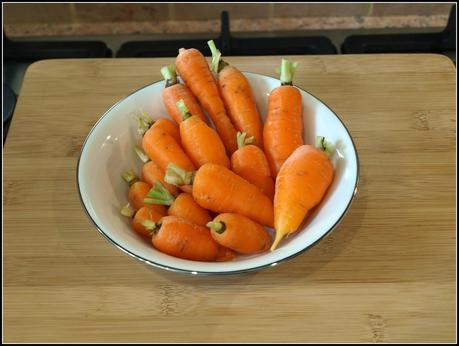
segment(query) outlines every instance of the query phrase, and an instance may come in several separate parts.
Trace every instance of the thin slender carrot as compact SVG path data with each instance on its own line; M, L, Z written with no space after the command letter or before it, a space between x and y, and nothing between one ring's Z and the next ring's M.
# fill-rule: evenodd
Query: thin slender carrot
M167 215L167 209L163 205L153 204L147 204L143 202L145 198L151 188L151 186L147 183L139 180L133 171L127 171L122 174L123 179L129 184L128 196L128 200L131 206L136 210L138 210L143 207L147 207L154 210L163 215Z
M243 254L253 254L263 252L269 249L272 241L270 234L259 224L242 215L230 213L224 213L217 216L213 221L208 223L207 225L211 230L211 234L215 241L221 245Z
M141 207L135 214L132 220L132 229L139 234L143 236L151 238L151 231L147 230L142 223L145 220L149 220L155 222L159 222L164 215L158 212L153 209L146 207Z
M186 106L192 114L197 116L207 123L207 119L202 110L201 107L190 89L183 84L178 82L174 65L161 67L161 72L166 82L165 87L162 92L163 102L169 115L179 124L182 122L182 115L177 109L176 104L179 100L183 100Z
M193 170L194 166L192 162L186 154L180 144L169 134L161 128L152 127L143 135L142 144L143 149L150 159L156 163L163 171L165 171L169 163L173 163L187 170Z
M273 226L273 202L255 186L235 173L223 166L215 164L209 163L202 166L195 172L187 172L183 170L175 165L170 165L166 170L165 181L174 185L178 185L193 184L193 198L203 208L220 213L236 213L244 215L264 225L271 227Z
M179 100L176 106L182 115L183 120L180 124L180 133L182 146L197 168L206 163L213 163L220 164L226 167L230 167L230 161L226 153L225 148L220 138L215 130L210 127L198 117L190 113L183 100Z
M280 168L284 162L296 148L304 144L303 137L302 98L300 93L296 87L292 86L292 78L297 65L282 58L281 75L281 85L273 90L268 98L268 108L267 117L263 129L264 150L271 168L272 176L275 178Z
M195 48L187 49L181 48L176 59L176 69L185 83L196 97L204 109L208 114L215 126L218 133L224 144L228 155L232 154L237 148L235 134L236 136L236 129L226 113L224 104L220 96L218 88L204 55Z
M274 181L272 178L269 164L262 149L254 145L250 145L252 137L246 139L246 133L238 132L237 136L238 148L239 148L231 157L231 169L237 174L256 186L272 200L274 196Z
M254 144L262 148L263 144L262 134L263 134L262 126L252 89L247 79L241 71L234 66L229 64L221 59L221 53L216 47L214 42L211 39L208 43L212 54L212 71L217 74L217 84L224 103L226 107L227 113L235 127L238 131L245 132L250 136L254 137Z
M198 225L204 226L212 219L207 210L204 209L195 202L191 194L185 192L175 197L158 181L156 181L155 185L148 193L144 201L146 203L154 203L169 206L168 215L171 215L187 219Z
M298 147L284 163L281 168L276 180L276 189L274 201L275 211L275 227L276 233L275 240L271 248L271 252L276 248L281 240L284 236L296 231L307 214L310 210L320 203L333 180L334 173L332 164L328 156L334 148L320 136L317 143L320 148L316 148L310 145L305 145Z
M152 243L155 248L162 252L179 258L197 261L216 261L219 251L219 245L213 240L209 230L205 227L197 225L186 219L174 216L167 216L162 218L160 224L149 222L143 222L143 225L149 230L153 231Z

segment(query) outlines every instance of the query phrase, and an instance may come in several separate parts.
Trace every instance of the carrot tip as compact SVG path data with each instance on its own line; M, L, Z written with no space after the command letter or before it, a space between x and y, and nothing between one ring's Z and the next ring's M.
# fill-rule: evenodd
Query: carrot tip
M277 247L280 241L283 239L284 235L282 232L276 231L275 238L273 243L270 249L271 252L275 250Z

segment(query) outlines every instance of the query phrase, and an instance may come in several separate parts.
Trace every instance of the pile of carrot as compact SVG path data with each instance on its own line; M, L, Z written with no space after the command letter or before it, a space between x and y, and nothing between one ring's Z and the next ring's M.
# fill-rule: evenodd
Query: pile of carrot
M137 117L140 139L134 150L144 165L138 175L130 169L121 175L126 182L128 203L121 210L122 214L131 219L132 230L151 243L155 249L172 256L195 261L230 261L241 255L250 255L275 250L285 237L297 231L305 218L322 200L333 180L334 170L330 159L334 146L321 136L314 145L304 143L301 93L293 84L293 76L298 65L282 58L279 86L272 90L267 100L268 109L265 122L261 119L250 83L238 68L223 60L213 41L208 41L212 59L210 66L202 53L195 49L180 49L174 63L161 69L165 82L161 98L168 113L154 121L145 112Z

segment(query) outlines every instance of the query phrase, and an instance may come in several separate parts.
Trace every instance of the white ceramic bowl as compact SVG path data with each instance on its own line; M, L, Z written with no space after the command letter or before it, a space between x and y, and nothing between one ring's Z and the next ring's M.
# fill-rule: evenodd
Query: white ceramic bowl
M139 141L135 122L132 115L141 108L154 118L167 115L160 96L165 82L160 81L139 89L114 105L101 117L88 134L81 151L77 169L77 181L79 193L85 211L99 232L103 235L114 245L124 252L150 265L169 270L197 274L215 274L238 273L276 265L280 262L298 255L318 242L333 230L345 215L356 192L359 174L358 157L352 138L343 123L335 113L321 101L307 92L300 89L303 101L304 139L306 144L314 144L317 134L336 144L336 151L334 156L335 176L332 184L322 202L305 221L299 230L282 241L280 245L275 251L249 256L240 256L234 261L209 263L178 259L155 250L150 243L133 232L130 227L130 220L120 215L120 207L126 204L128 187L121 178L121 173L125 170L133 168L140 174L141 163L132 150L133 144ZM244 73L252 86L260 115L264 120L267 109L267 98L271 90L279 85L279 80L254 73Z

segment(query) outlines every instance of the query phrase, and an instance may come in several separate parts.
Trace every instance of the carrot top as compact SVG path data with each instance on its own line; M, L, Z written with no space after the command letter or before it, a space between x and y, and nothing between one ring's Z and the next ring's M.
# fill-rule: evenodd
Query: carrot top
M176 105L182 116L183 120L185 120L191 117L192 115L186 106L183 99L180 99L176 104Z
M215 44L213 40L210 40L207 42L212 54L211 69L213 72L218 73L226 66L230 65L229 64L221 59L221 52L217 49Z
M134 209L131 208L129 202L128 204L122 207L120 211L120 213L124 216L129 217L133 217L135 213Z
M165 88L177 84L177 77L176 72L175 65L170 65L166 66L163 66L160 71L162 75L166 82Z
M160 223L157 223L151 220L142 220L140 223L144 226L146 230L150 231L151 234L157 233L160 227Z
M146 163L151 160L149 158L146 154L138 145L135 145L133 148L133 149L136 154L140 159L143 163Z
M254 136L252 136L248 138L246 138L247 134L246 132L237 132L237 139L238 149L239 149L249 144L253 143L255 139Z
M130 186L139 180L137 176L133 170L130 170L123 172L121 176L129 185Z
M171 163L167 166L164 180L169 184L178 186L183 185L190 185L192 184L194 179L195 173L194 171L190 172L188 172L176 165L172 163Z
M293 76L295 72L298 65L298 62L292 62L285 59L282 59L280 71L280 77L281 85L293 85L292 80L293 82Z
M221 234L226 230L226 226L224 222L220 221L213 221L206 224L208 225L205 225L219 234Z
M150 189L150 190L147 194L147 198L144 199L144 203L151 204L158 204L170 206L174 202L175 198L164 186L161 182L157 181L156 180L154 187Z
M138 127L138 133L143 136L148 129L154 124L154 120L145 112L141 109L139 114L134 117L136 119Z
M334 150L334 146L332 143L325 140L325 137L321 136L317 136L316 139L316 147L320 150L324 152L328 157L330 157Z

